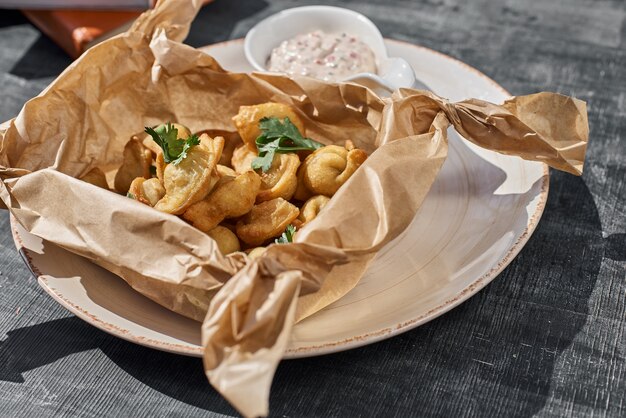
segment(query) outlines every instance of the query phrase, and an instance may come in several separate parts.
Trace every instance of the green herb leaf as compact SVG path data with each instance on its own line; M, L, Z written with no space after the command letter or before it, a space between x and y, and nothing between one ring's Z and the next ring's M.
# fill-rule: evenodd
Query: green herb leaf
M324 145L309 138L303 137L296 126L286 116L282 121L275 117L267 117L260 120L259 127L262 133L255 141L259 153L259 157L255 158L252 163L252 168L256 170L260 168L264 173L270 169L275 153L291 153L304 150L315 151Z
M126 196L127 197L131 199L132 199L136 200L135 196L132 193L128 192Z
M169 121L166 125L161 125L154 129L149 127L145 127L145 132L149 134L152 138L161 148L163 152L164 161L167 163L179 164L187 155L188 150L193 146L200 144L199 138L195 135L192 135L186 139L178 139L178 130Z
M264 173L269 170L271 166L276 149L279 145L277 141L273 141L266 144L259 145L257 142L257 148L259 151L259 156L252 161L252 168L256 170L261 168Z
M197 135L193 134L184 141L182 149L178 157L171 162L175 165L176 165L180 163L187 156L187 152L191 149L192 146L200 145L200 141Z
M294 225L290 224L291 225L288 225L286 229L279 238L278 237L275 241L276 244L285 244L293 242L293 237L296 231L296 227Z

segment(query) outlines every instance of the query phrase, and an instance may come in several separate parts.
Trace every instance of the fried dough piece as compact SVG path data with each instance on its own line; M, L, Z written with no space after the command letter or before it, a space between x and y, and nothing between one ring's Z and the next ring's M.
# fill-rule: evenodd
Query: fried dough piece
M184 159L178 164L166 164L163 173L163 183L166 193L164 197L155 205L155 209L172 214L181 214L189 207L206 196L218 180L218 176L214 174L225 140L221 137L217 137L211 140L207 135L203 134L200 139L200 144L191 148Z
M141 200L139 196L142 192L141 187L142 183L147 180L146 179L142 177L137 177L132 181L126 196L131 199L136 200L142 202L140 203L149 204L145 201Z
M221 252L225 255L238 251L241 249L239 240L235 234L229 229L225 227L221 226L217 226L206 233L215 240Z
M298 184L296 173L300 163L299 157L295 154L290 153L288 154L276 154L273 159L270 169L266 172L261 174L261 190L256 199L257 203L274 199L280 197L286 200L290 200L293 196Z
M137 177L131 184L128 193L132 198L150 206L154 207L160 199L162 199L165 194L165 190L161 183L157 178L145 179L142 177Z
M236 232L239 238L247 244L253 246L258 246L270 239L281 235L285 229L299 214L298 208L294 205L281 198L277 198L272 200L264 202L254 206L251 211L242 218L236 225Z
M159 145L153 140L151 136L146 134L147 135L134 135L133 134L132 139L136 139L141 141L144 146L149 149L152 153L154 158L161 152L161 149Z
M265 117L276 117L282 121L285 117L289 118L291 122L295 125L303 136L305 135L304 126L301 120L297 115L291 106L280 103L267 102L262 104L250 106L240 106L238 114L232 118L242 140L249 150L256 152L257 148L255 142L257 138L261 133L259 126L259 121Z
M265 252L267 248L265 247L255 247L248 251L248 255L251 259L255 259L258 258Z
M162 184L163 183L164 173L164 172L166 165L162 151L159 151L156 155L155 161L156 175Z
M222 136L225 140L225 145L220 159L218 164L228 166L232 158L233 153L234 149L242 145L243 144L238 132L227 131L223 130L213 129L205 130L195 133L198 135L205 133L211 137Z
M304 195L302 187L314 194L319 194L332 197L335 193L367 159L367 155L363 150L357 149L347 150L346 148L335 145L329 145L315 151L314 153L308 156L302 164L300 169L299 176L302 182L299 192L298 198Z
M190 206L183 214L183 218L192 223L193 226L204 232L208 232L215 227L226 218L232 218L241 216L249 212L252 208L260 188L261 181L259 176L254 171L250 171L235 177L222 177L211 193L204 199Z
M162 151L158 144L154 141L149 134L143 141L144 146L148 147L152 151L155 156L155 160L156 174L157 178L163 182L163 172L165 168L166 164L163 155ZM186 127L177 123L171 123L172 126L177 129L177 139L187 139L191 134L190 130Z
M241 145L233 151L232 159L231 160L231 165L237 173L242 173L253 170L251 165L253 160L259 155L256 151L251 151L246 145Z
M231 177L236 177L237 173L231 168L227 166L219 164L217 164L216 170L220 177L230 176Z
M296 190L293 196L293 198L297 200L304 201L308 200L313 194L306 186L304 179L305 174L306 170L304 168L304 161L300 166L297 172L297 185Z
M344 146L346 150L350 151L356 149L356 147L352 141L350 140L346 140Z
M94 167L79 179L81 180L104 189L109 190L108 184L106 180L106 176L99 167Z
M319 213L323 208L330 200L327 196L321 195L317 195L307 200L301 208L298 220L302 222L302 226L316 218Z
M147 201L150 206L154 207L160 199L162 199L166 192L163 186L157 178L151 178L143 182L141 187L142 191L142 195Z
M123 153L123 162L115 176L114 185L115 189L121 193L127 193L133 180L138 177L143 177L147 179L151 177L150 171L150 167L152 163L152 152L147 148L137 139L133 137L125 146Z

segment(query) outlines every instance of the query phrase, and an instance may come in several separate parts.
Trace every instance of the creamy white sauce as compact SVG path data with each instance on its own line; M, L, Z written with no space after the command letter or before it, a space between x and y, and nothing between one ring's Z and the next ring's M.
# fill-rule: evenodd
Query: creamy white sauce
M321 31L307 33L282 42L278 47L273 50L268 63L268 70L276 72L281 72L293 75L303 75L329 81L338 81L348 76L363 72L376 72L375 56L370 48L356 37L345 33L333 34L328 34Z

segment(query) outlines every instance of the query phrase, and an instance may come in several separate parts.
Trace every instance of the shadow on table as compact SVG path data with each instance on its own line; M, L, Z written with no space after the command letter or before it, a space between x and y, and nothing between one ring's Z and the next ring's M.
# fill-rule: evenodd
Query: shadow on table
M10 74L27 79L31 79L55 76L59 74L71 61L69 57L45 35L40 35L37 39L19 59L13 66L9 72ZM28 21L22 13L16 10L2 10L0 13L0 29L23 25L29 25ZM23 37L23 32L15 32L13 33L5 32L0 36L7 37ZM11 57L12 62L14 52L7 52Z
M201 359L171 354L143 347L118 339L91 326L76 317L72 316L10 331L4 341L0 341L0 380L18 383L23 383L25 379L23 373L51 363L76 353L98 348L117 365L141 382L166 395L191 405L207 410L234 415L235 412L222 397L210 387L203 372Z
M12 75L29 80L52 77L59 75L72 61L70 57L50 39L44 35L40 35L35 41L14 65L9 72Z
M552 189L543 218L533 237L515 261L487 288L465 303L442 317L419 328L394 338L362 348L327 356L282 362L277 372L271 400L272 415L315 415L348 416L355 414L381 415L389 411L427 415L508 415L531 416L540 410L548 400L554 364L585 324L589 298L594 287L603 256L623 255L626 248L623 234L602 239L600 220L591 195L581 178L553 173ZM0 381L24 382L22 373L56 361L73 353L99 348L116 364L133 377L161 393L193 406L226 414L235 414L234 410L207 384L200 360L161 352L119 340L71 317L13 330L0 345Z
M295 415L328 413L341 416L367 411L371 415L381 415L390 410L405 414L433 416L534 416L549 400L552 375L557 359L572 343L587 321L588 302L595 285L603 256L623 252L626 247L622 236L611 236L603 241L600 220L592 196L581 178L553 172L550 194L542 221L531 239L515 261L487 288L462 305L438 319L395 338L356 350L325 357L283 362L276 375L272 403L273 413ZM302 402L289 402L295 398Z
M201 9L193 22L188 36L185 40L186 43L196 48L227 40L231 38L235 32L235 25L260 12L269 6L265 0L240 0L235 2L231 1L217 1L209 4ZM225 22L232 22L232 25L225 24Z
M24 15L20 11L16 10L2 10L0 13L0 28L2 28L20 25L29 23Z
M9 72L11 74L29 80L56 76L62 72L72 61L68 55L50 39L46 35L40 34L36 39L13 66ZM14 10L3 10L0 14L0 28L9 27L19 25L29 25L30 23L21 12ZM2 35L5 36L22 36L17 33L13 35Z
M21 383L25 381L22 373L54 362L69 355L98 347L101 341L99 338L93 339L93 332L89 332L87 324L75 317L68 317L13 330L8 332L5 340L0 342L0 380Z

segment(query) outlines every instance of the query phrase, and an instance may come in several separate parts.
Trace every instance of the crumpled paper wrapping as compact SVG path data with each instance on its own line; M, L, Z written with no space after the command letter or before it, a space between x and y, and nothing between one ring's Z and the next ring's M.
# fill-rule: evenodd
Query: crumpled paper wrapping
M195 0L161 1L155 10L144 13L128 32L95 46L66 69L43 93L29 101L0 137L0 198L20 224L35 235L88 258L123 278L136 290L169 309L202 322L205 372L212 384L245 416L267 415L271 380L288 342L293 324L340 298L355 285L378 250L408 227L447 156L447 128L451 123L460 134L481 147L542 162L561 170L581 175L588 133L585 102L549 92L511 98L501 106L474 99L453 103L426 91L402 89L386 100L355 84L331 84L311 79L265 74L237 74L224 71L212 57L181 43L201 3ZM326 144L341 144L349 138L371 156L333 198L320 215L299 231L293 244L271 246L260 259L251 260L243 253L222 256L213 239L176 217L75 179L96 166L113 171L121 162L123 147L132 134L164 121L177 121L196 131L206 129L235 130L230 120L240 107L270 101L286 103L294 107L306 126L307 135Z

